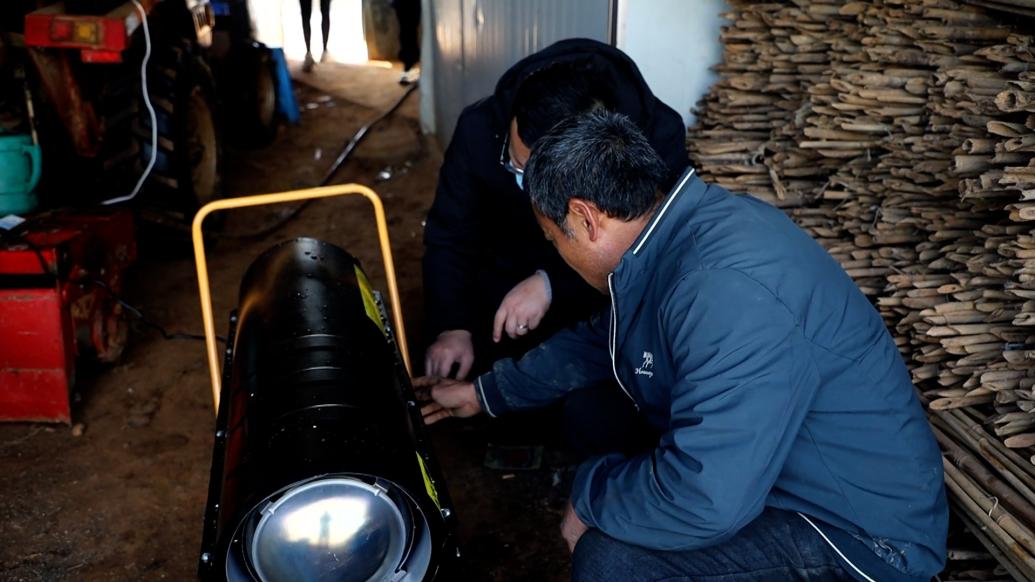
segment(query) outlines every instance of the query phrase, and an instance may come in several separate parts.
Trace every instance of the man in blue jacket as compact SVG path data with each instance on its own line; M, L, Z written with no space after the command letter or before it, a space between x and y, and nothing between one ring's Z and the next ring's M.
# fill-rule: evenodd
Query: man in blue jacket
M574 580L834 580L927 581L944 566L947 514L940 454L901 358L880 317L836 262L780 211L760 201L702 183L689 168L667 195L659 191L666 169L637 128L619 113L595 112L569 120L541 138L527 165L525 182L540 225L566 262L591 285L612 298L608 314L557 334L518 361L502 360L473 383L445 381L432 388L426 421L485 412L493 416L548 404L573 390L616 381L660 437L653 448L635 455L609 454L588 460L578 468L561 532L573 550Z

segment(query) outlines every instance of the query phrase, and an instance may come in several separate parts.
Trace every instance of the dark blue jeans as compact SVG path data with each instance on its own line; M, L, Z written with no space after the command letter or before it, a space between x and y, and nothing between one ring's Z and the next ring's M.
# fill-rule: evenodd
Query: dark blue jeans
M695 550L675 551L652 550L618 541L595 529L590 530L579 540L572 557L572 581L577 582L619 581L624 582L762 582L791 580L802 581L851 581L855 579L843 569L834 551L805 520L795 513L768 507L761 515L730 539L715 546Z

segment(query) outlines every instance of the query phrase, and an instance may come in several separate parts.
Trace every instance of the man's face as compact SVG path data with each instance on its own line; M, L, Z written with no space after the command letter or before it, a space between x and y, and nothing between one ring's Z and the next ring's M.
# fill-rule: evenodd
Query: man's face
M547 239L551 241L564 261L588 283L602 293L608 293L607 277L611 270L605 265L606 261L602 261L598 247L589 237L586 230L577 226L570 227L570 236L563 231L556 223L533 208L535 216ZM581 218L569 213L565 224L570 226Z

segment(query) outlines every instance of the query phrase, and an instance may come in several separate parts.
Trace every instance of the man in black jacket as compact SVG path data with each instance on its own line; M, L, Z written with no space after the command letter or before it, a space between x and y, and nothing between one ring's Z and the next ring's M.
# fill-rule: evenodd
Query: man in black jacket
M560 259L555 249L544 238L520 185L524 166L538 138L563 119L598 106L623 113L636 122L671 171L666 189L688 162L682 117L654 96L631 59L616 48L588 39L563 40L518 62L500 78L494 94L463 109L441 169L436 196L427 221L425 233L424 280L428 331L434 339L424 357L426 375L463 378L486 370L497 358L518 356L561 329L598 311L607 302Z

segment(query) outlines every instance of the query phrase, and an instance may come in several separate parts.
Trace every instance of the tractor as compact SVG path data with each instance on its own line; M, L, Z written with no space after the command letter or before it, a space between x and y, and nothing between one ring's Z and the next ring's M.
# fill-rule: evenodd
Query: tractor
M221 197L220 174L224 135L235 145L251 147L271 143L277 131L276 69L269 49L253 41L247 0L5 0L0 3L0 419L68 422L77 361L85 357L102 362L115 362L126 343L126 303L121 299L123 272L136 259L138 233L148 233L155 248L185 246L190 219L201 206ZM147 229L136 228L143 221L150 223Z

